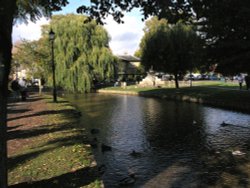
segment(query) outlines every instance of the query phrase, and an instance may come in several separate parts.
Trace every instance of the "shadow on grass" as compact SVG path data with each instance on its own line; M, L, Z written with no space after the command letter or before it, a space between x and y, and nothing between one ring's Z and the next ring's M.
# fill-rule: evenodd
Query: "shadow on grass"
M58 101L55 103L63 104L64 103L68 103L68 101L64 100L60 100L62 101ZM46 102L49 103L54 103L56 102L50 101Z
M58 114L67 114L67 115L71 114L72 116L76 115L77 117L78 113L75 110L71 109L67 109L63 110L52 110L44 111L32 114L21 116L14 117L12 118L8 118L8 121L17 120L17 119L26 118L37 116L47 115ZM24 110L20 110L19 113L22 113L23 111Z
M59 131L63 131L68 129L72 129L73 127L66 125L68 124L64 124L59 126L53 125L48 126L46 125L42 125L38 127L32 129L18 130L8 131L7 135L7 139L9 140L16 139L23 139L30 138L38 136L45 134L54 133Z
M66 123L58 125L53 124L51 125L42 125L38 127L32 129L24 130L19 130L9 131L7 135L8 139L8 140L17 139L31 139L35 137L37 137L48 134L60 134L58 138L55 137L54 139L48 138L43 138L46 139L52 139L47 141L42 145L35 148L41 148L46 146L50 148L49 150L52 150L59 147L65 146L69 146L77 144L88 144L87 136L79 129L77 128L76 123L78 122L71 122L70 124ZM28 160L29 160L38 156L39 154L47 152L47 150L40 150L34 152L9 158L9 169L13 169L17 164L21 164ZM77 134L75 135L64 135L68 132L66 131L72 132L70 133L77 132Z
M11 114L24 113L32 110L26 109L8 109L8 114Z
M24 154L16 155L18 156L10 157L8 160L9 165L8 163L9 170L11 170L17 166L22 164L29 160L31 160L37 157L41 154L52 151L52 150L63 147L76 145L77 144L89 144L87 137L81 130L77 128L75 123L72 122L72 124L48 125L50 126L42 125L33 129L24 130L20 130L10 131L8 134L8 138L9 140L14 139L31 139L29 143L32 143L32 138L41 136L46 135L58 135L53 138L50 136L42 138L45 139L49 139L42 144L43 145L36 146L34 142L35 146L30 149L35 149L35 151ZM70 135L74 132L76 132L76 134L74 135ZM72 133L68 135L67 136L67 132L68 132Z
M22 124L20 125L19 125L8 127L7 128L8 131L14 129L16 129L23 126Z
M87 167L76 171L67 173L62 175L50 178L45 180L35 181L30 177L25 178L25 182L14 185L8 187L22 187L28 188L51 187L81 187L89 184L100 178L99 177L97 167ZM72 135L74 136L61 137L44 143L43 145L35 147L35 151L29 153L23 154L16 156L8 158L8 166L10 171L18 166L43 154L48 153L58 148L70 146L78 144L87 144L87 138L83 135ZM72 129L74 127L68 127L68 129ZM48 147L45 150L44 147ZM49 127L47 130L49 131ZM64 131L66 130L64 127ZM53 135L53 130L52 133Z
M88 185L98 179L96 167L87 167L78 170L74 172L70 172L59 176L48 179L32 182L26 182L13 185L9 186L9 188L49 188L56 187L60 188L61 187L65 188L70 187L82 187Z
M8 105L12 105L11 106L18 104L20 102L33 102L38 101L43 99L40 97L36 97L30 96L32 97L27 97L26 101L23 101L20 99L9 98L8 101Z

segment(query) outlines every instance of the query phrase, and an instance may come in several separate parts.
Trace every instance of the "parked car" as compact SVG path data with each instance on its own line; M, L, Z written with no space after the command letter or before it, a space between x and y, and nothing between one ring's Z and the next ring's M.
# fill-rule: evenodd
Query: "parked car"
M216 75L210 75L209 78L209 80L221 80L219 79L221 78Z

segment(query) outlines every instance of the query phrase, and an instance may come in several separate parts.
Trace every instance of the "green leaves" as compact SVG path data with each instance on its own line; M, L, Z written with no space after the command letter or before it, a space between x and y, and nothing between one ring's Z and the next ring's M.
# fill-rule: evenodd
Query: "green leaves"
M153 69L157 71L164 71L164 72L176 75L182 75L187 71L191 70L197 66L200 58L198 58L202 51L202 42L200 38L196 33L191 26L183 24L182 22L178 22L177 24L173 25L168 24L167 20L162 19L157 21L157 18L153 18L146 23L146 27L144 30L145 34L141 42L140 46L142 54L141 60L143 65L148 69L153 66Z
M28 0L16 0L16 4L17 8L16 15L15 15L18 20L21 21L27 22L30 18L31 21L35 21L42 17L43 16L49 17L50 16L52 11L57 11L61 10L61 7L65 6L69 3L68 2L67 0L54 0L50 1L46 0L32 0L26 1Z
M98 25L93 21L86 23L84 22L87 18L83 16L79 16L71 14L65 16L61 15L53 16L51 24L56 34L55 47L56 71L56 78L58 85L68 90L76 92L89 92L93 85L93 79L100 81L105 79L109 79L113 77L113 66L114 58L111 52L108 47L109 37L107 32L102 26Z

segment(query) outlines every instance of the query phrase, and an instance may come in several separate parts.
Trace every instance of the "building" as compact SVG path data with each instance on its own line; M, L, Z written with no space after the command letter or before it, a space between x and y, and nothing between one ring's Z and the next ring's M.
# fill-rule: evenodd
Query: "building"
M115 70L116 68L116 75L115 75L118 80L130 81L131 80L136 81L138 77L139 75L139 77L144 74L144 71L141 66L141 62L140 58L130 55L119 55L117 56L118 60Z

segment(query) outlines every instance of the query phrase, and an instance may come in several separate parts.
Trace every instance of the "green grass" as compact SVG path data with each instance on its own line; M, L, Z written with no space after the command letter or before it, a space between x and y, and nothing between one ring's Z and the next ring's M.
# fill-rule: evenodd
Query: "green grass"
M145 96L157 97L161 98L172 99L190 102L194 102L201 103L233 110L245 112L250 113L250 91L246 91L245 89L239 90L238 83L233 82L209 81L198 81L193 83L193 87L189 87L188 85L182 86L178 89L176 89L173 87L167 87L157 88L153 87L141 88L135 85L127 86L126 88L116 87L111 87L100 90L100 92L116 93L125 94L131 94Z
M92 165L94 161L88 141L85 129L79 125L78 120L75 114L76 109L66 102L59 98L59 103L51 103L51 98L46 96L47 107L46 111L52 111L55 113L44 113L43 116L44 122L41 122L41 125L36 127L30 131L30 140L26 147L22 150L17 152L9 158L9 185L17 184L10 187L79 187L83 186L88 187L101 187L101 182L99 179L96 165Z

